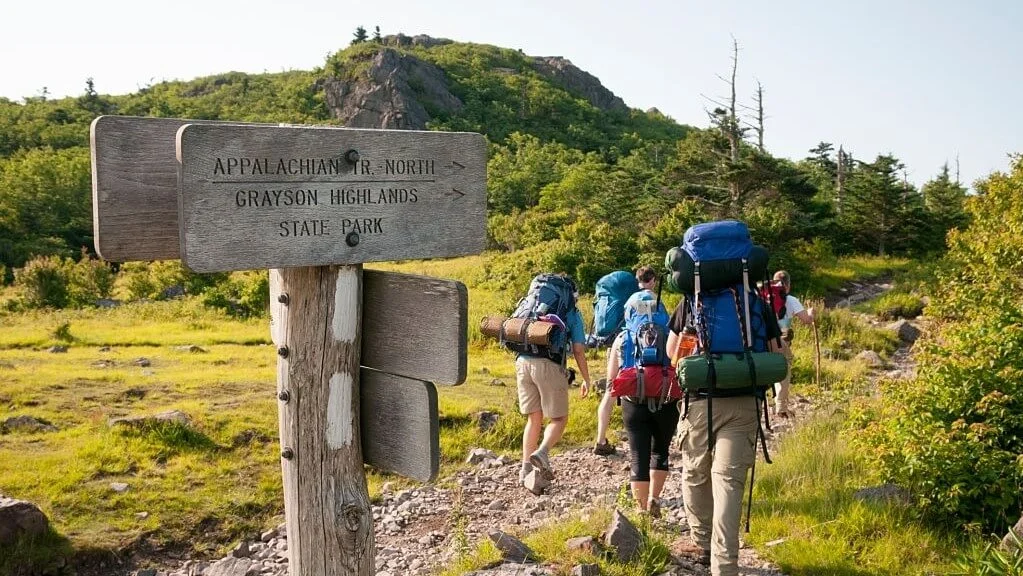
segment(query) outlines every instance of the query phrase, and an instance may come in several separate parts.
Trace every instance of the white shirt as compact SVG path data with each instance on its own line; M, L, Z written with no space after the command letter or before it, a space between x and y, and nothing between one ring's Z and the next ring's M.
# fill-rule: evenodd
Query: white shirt
M805 310L805 308L797 298L790 294L786 296L785 307L785 316L778 320L779 326L782 330L788 330L791 326L793 317L797 314Z

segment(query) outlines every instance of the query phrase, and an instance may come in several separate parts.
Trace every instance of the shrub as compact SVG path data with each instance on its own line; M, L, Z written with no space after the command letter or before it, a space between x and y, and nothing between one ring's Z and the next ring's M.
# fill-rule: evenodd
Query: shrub
M69 303L69 294L68 285L73 264L70 260L56 256L43 256L30 259L23 268L16 270L15 275L15 286L19 288L22 300L26 307L33 308L49 307L54 308L64 308Z
M890 292L881 296L871 303L870 307L873 313L882 319L889 320L894 320L900 318L912 319L922 314L924 307L923 301L916 294L901 292Z
M113 292L116 276L108 263L92 258L83 251L82 258L71 267L69 279L69 301L71 305L76 307L92 305L99 299L110 298Z
M268 313L269 305L269 276L267 271L245 271L232 273L226 280L206 290L203 295L203 305L223 310L230 315L238 317L247 317L264 316Z
M180 287L185 294L197 295L227 279L227 273L199 274L191 271L179 261L157 261L148 263L140 262L125 263L121 268L118 284L128 300L161 299L169 288Z

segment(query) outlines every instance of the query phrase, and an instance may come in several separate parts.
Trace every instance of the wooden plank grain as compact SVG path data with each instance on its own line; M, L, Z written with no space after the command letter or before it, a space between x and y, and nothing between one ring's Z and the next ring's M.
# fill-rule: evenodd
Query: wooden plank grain
M240 123L217 121L104 115L94 119L90 127L90 145L93 192L93 224L96 251L103 259L114 262L179 259L180 255L178 212L178 169L175 145L176 133L181 126L191 123L222 125Z
M480 134L331 128L189 124L178 129L180 254L187 267L199 272L311 266L467 255L481 252L485 243L486 183L486 141Z
M372 270L364 270L363 301L363 317L362 365L388 373L441 384L459 385L465 381L467 366L468 294L465 285L460 282L424 276Z
M274 272L271 294L286 295L287 314L276 317L287 322L272 329L276 338L287 343L287 352L280 357L285 377L278 387L289 395L280 407L282 442L292 442L281 447L285 479L285 504L291 573L303 576L367 576L374 573L374 545L371 510L363 467L359 383L361 266L293 268Z
M425 482L433 481L438 474L440 461L438 401L436 389L432 383L401 377L363 368L361 375L361 422L363 455L366 463L378 468Z

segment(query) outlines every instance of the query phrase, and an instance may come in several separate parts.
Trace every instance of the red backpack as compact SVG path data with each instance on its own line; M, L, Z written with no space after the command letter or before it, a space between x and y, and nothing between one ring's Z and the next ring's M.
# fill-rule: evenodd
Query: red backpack
M787 292L784 287L780 282L771 282L760 288L760 295L763 300L770 303L778 319L782 319L786 313L785 303L786 303Z

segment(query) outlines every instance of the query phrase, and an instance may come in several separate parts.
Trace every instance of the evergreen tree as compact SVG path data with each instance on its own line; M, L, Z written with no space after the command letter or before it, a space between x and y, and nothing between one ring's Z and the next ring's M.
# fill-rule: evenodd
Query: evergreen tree
M359 44L367 41L368 37L366 29L361 25L356 28L353 39L351 44Z
M945 235L953 228L963 228L967 222L964 204L967 189L951 179L947 161L936 178L924 184L921 191L925 207L930 220L936 242L944 243Z
M845 229L857 248L874 252L881 256L907 248L906 239L915 231L914 202L920 198L916 191L908 188L898 174L905 166L893 155L879 155L873 163L863 163L851 174L841 217Z
M375 26L374 33L372 38L373 42L378 43L382 43L382 38L380 30L380 29L379 25Z

